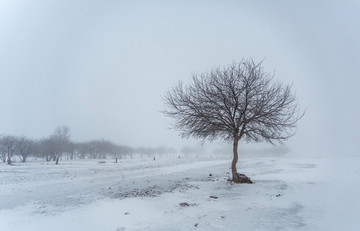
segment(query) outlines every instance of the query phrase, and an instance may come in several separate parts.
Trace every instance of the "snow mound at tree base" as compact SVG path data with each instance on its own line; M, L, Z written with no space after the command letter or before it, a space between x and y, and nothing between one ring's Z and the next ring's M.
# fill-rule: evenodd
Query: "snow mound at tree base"
M253 180L252 182L251 179L244 174L238 173L237 172L238 178L238 182L232 181L235 183L240 183L253 184Z

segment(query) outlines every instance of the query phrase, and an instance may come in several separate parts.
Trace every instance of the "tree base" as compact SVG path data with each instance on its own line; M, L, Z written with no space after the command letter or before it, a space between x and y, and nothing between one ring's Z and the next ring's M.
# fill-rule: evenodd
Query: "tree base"
M253 184L253 180L252 182L251 179L244 174L237 173L237 179L234 177L233 176L232 182L236 183L240 183Z

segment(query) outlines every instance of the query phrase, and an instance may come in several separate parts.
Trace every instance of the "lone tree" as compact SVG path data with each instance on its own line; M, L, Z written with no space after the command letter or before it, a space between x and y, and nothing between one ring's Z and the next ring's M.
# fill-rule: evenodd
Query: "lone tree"
M292 130L296 127L296 123L304 114L299 112L296 98L291 90L291 86L273 80L273 74L263 71L262 62L256 64L253 59L244 59L238 63L234 63L223 69L215 68L208 72L193 76L191 82L185 85L181 81L166 94L164 98L166 109L162 112L166 115L175 119L174 127L181 132L182 137L190 137L210 140L221 139L233 143L232 180L238 184L241 180L241 174L237 173L236 166L238 159L238 144L241 139L247 142L258 142L265 141L272 144L281 143L295 134Z

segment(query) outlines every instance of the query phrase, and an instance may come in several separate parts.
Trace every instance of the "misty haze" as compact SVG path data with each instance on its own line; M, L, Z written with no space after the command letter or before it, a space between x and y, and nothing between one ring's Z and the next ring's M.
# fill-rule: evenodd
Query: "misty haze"
M359 69L360 51L359 13L360 5L357 1L294 2L240 1L72 1L36 1L1 0L0 8L0 230L67 230L289 230L358 230L360 211L360 149Z

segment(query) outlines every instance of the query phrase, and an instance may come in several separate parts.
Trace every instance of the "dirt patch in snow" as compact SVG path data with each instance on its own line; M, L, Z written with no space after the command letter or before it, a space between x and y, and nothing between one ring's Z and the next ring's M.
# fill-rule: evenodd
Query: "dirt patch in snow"
M108 194L111 194L111 197L116 198L122 199L126 198L143 197L155 197L159 196L164 193L170 193L175 191L184 192L190 189L198 189L198 186L187 183L183 183L177 182L176 183L163 186L155 185L142 188L135 188L131 189L127 188L120 188L114 192L108 192Z

